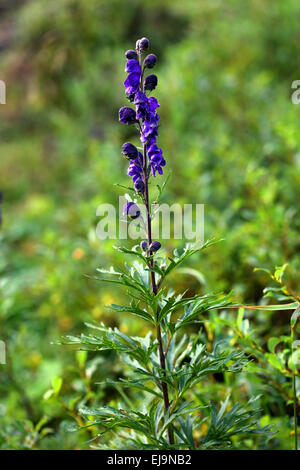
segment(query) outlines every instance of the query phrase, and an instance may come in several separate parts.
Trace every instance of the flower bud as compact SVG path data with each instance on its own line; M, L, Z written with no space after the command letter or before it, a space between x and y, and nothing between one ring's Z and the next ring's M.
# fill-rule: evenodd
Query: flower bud
M161 247L161 243L157 241L153 241L150 245L149 247L149 251L154 252L158 251Z
M144 81L144 89L147 90L154 90L157 85L158 80L156 75L155 74L151 74L147 76Z
M144 37L136 42L136 49L141 52L142 52L148 49L149 47L149 41L148 39Z
M125 52L125 57L128 59L135 59L135 61L138 57L137 52L133 50L129 50Z
M132 220L136 219L137 218L141 215L141 212L139 206L133 202L129 202L125 204L123 208L123 216L125 216Z
M146 252L148 248L148 244L146 240L143 240L140 244L141 249Z
M132 159L138 157L138 150L134 145L129 142L127 142L123 144L122 148L122 152L125 157L129 159Z
M144 191L145 186L143 180L141 179L137 179L134 184L134 186L135 190L139 193L143 193Z
M129 124L127 125L134 124L136 121L136 113L132 108L125 106L127 107L124 107L120 108L119 113L119 121L125 124Z
M144 60L144 66L150 69L154 67L156 63L157 59L156 55L152 54L148 54Z

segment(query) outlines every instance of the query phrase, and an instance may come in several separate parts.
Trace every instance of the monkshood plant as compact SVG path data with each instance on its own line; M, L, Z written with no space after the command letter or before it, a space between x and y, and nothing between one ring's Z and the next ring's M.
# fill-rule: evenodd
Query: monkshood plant
M177 295L166 286L167 278L188 258L212 245L215 241L209 241L199 246L187 245L181 253L176 252L168 259L160 254L161 242L152 239L153 212L149 192L149 180L163 174L166 163L162 150L158 145L159 102L151 93L156 87L158 82L157 75L146 72L155 66L157 59L154 54L147 54L150 40L143 38L136 42L136 49L127 51L125 71L128 75L124 83L126 96L134 106L121 107L118 120L123 124L136 126L141 140L140 148L129 142L123 143L122 153L129 160L128 175L132 178L133 186L129 188L135 195L135 200L128 201L124 207L124 216L131 220L137 220L142 218L139 202L146 208L146 216L140 223L145 227L146 239L132 249L117 247L120 251L135 258L131 265L126 264L124 270L98 269L102 276L98 280L125 287L131 300L129 305L110 305L111 309L119 313L135 315L148 324L148 333L143 337L129 337L116 328L110 329L103 324L87 325L94 330L93 334L65 338L64 343L79 345L81 349L97 351L116 351L126 365L128 377L115 382L107 378L109 383L129 389L133 393L137 392L143 395L143 408L109 406L81 406L79 412L85 420L85 427L98 426L99 448L106 448L101 439L104 433L111 433L110 448L152 449L213 449L230 447L237 436L269 435L269 428L258 425L259 413L253 397L244 407L240 403L232 404L229 397L219 405L212 403L204 404L198 398L195 404L196 392L200 383L215 374L230 372L237 373L247 366L248 360L242 351L215 344L209 351L204 341L204 335L191 333L190 326L199 323L209 310L224 308L231 305L230 295L212 293L190 297L184 292ZM205 420L205 432L197 432Z

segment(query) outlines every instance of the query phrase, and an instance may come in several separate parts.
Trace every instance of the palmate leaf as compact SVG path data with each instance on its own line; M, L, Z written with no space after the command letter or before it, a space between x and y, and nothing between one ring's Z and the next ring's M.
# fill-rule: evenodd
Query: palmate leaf
M146 414L144 415L141 413L119 409L109 406L102 406L97 408L85 407L81 407L78 412L85 417L89 419L92 417L99 418L89 424L92 425L99 424L105 427L109 427L110 429L117 426L120 427L129 428L142 433L143 434L149 434L149 419Z
M212 354L207 352L201 345L197 345L196 351L189 354L191 361L190 363L178 364L176 368L173 372L173 378L176 378L173 385L178 387L178 396L182 396L190 389L191 389L205 377L212 374L228 372L240 372L248 361L243 353L238 351L233 351L229 352L225 351L219 352L216 351Z
M83 334L79 337L67 336L62 339L61 344L65 344L81 346L83 348L91 350L102 351L111 350L121 354L125 354L129 356L131 360L135 360L144 368L142 370L145 375L147 366L148 366L149 358L153 351L157 347L155 342L150 338L151 332L144 338L131 338L121 332L116 328L108 328L103 324L96 325L94 324L86 323L87 327L97 330L102 335L87 335Z
M134 291L138 292L139 299L147 303L152 304L153 300L155 297L151 289L148 281L146 276L143 272L143 266L135 262L133 266L125 265L127 269L127 272L120 272L116 271L111 267L109 271L101 268L97 268L97 271L102 274L108 274L118 278L116 279L93 277L93 279L103 282L113 283L127 287L130 291Z
M229 447L231 444L231 437L238 435L250 435L261 434L267 437L271 437L274 433L271 431L269 426L261 427L258 422L259 416L259 409L253 409L253 402L257 400L260 397L256 397L249 400L246 406L238 404L233 405L230 409L229 404L229 395L226 400L221 405L219 410L213 405L211 405L211 412L210 425L207 433L201 443L201 448L205 449L223 447Z
M170 274L173 270L179 266L187 259L194 254L202 251L206 248L215 244L219 242L221 240L216 240L212 239L207 241L202 245L199 247L194 246L196 245L186 245L186 246L181 254L180 255L176 249L174 252L175 257L169 257L170 262L164 272L164 278Z
M153 373L158 380L166 382L175 391L178 398L182 397L188 390L192 388L199 382L203 380L206 376L218 373L231 372L238 372L242 370L248 362L247 358L242 352L237 350L229 351L224 347L223 343L216 344L212 352L207 351L205 344L199 343L197 337L191 340L186 343L186 337L184 337L176 343L172 339L166 358L166 364L167 368L165 372L160 368L157 357L153 355L150 358L153 369Z
M214 294L209 294L203 297L197 296L195 297L185 304L185 308L184 312L177 321L175 327L175 331L176 331L183 327L196 322L199 316L200 315L208 311L213 309L228 308L232 304L231 300L232 293L226 295Z
M163 298L160 304L161 308L159 314L158 321L162 321L166 316L174 313L182 308L186 308L184 313L177 322L176 325L181 326L181 321L187 324L189 319L190 320L197 316L205 311L215 308L219 308L227 306L232 305L232 303L229 299L231 298L232 292L224 296L223 294L208 294L204 296L199 295L189 298L188 297L184 298L185 292L174 298Z
M193 402L184 402L169 415L165 421L159 432L159 438L161 438L167 429L169 425L174 423L176 421L181 417L186 415L187 414L192 414L201 409L206 408L203 406L193 406Z

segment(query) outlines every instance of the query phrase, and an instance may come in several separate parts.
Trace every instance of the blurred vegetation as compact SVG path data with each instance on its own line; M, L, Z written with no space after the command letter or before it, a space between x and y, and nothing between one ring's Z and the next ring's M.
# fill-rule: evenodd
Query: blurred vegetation
M299 234L300 160L299 108L290 99L292 81L300 78L299 54L300 34L299 28L300 4L297 0L252 1L188 0L143 0L34 0L1 2L0 39L1 79L7 83L7 104L0 107L1 189L3 193L0 263L0 338L7 343L7 365L0 365L0 448L88 449L89 432L67 433L72 417L79 422L75 410L80 401L112 403L122 399L119 392L108 386L94 385L107 377L122 376L123 368L111 354L100 358L92 353L87 357L51 343L67 333L80 333L85 321L102 321L125 332L145 334L143 323L108 311L104 306L110 303L120 304L122 293L84 277L95 272L96 267L123 264L123 256L112 250L113 241L99 241L95 234L97 206L101 203L117 203L120 192L114 183L127 184L126 163L119 154L123 142L136 137L131 129L118 124L117 111L124 103L124 53L141 36L149 37L153 51L159 55L157 70L159 81L156 95L161 105L160 143L173 175L161 202L205 203L205 236L225 239L190 262L188 266L201 272L204 282L190 275L174 276L173 287L197 292L234 290L234 299L249 303L261 303L267 275L253 271L258 266L270 269L288 262L287 276L290 287L299 294L300 244ZM248 448L291 448L291 408L281 396L269 390L260 375L245 374L231 382L218 379L202 386L208 397L225 399L229 388L237 400L247 402L250 393L262 392L263 424L281 425L272 443L247 442ZM289 312L269 313L248 311L247 316L264 345L271 335L289 334ZM217 323L204 333L209 341L225 333ZM171 240L165 245L168 252L179 243Z

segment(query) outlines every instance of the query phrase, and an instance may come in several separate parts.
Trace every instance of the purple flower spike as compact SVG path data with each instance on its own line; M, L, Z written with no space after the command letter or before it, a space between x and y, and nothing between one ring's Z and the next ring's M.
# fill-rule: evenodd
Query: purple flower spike
M156 74L150 74L144 77L144 73L147 68L152 69L158 60L155 54L148 54L145 58L143 64L143 70L141 70L141 65L143 58L143 52L149 48L149 40L145 38L137 40L136 47L136 51L132 50L127 51L125 54L127 60L125 70L129 74L124 82L125 88L125 92L130 101L134 103L136 110L126 107L120 109L119 114L119 118L121 122L128 124L138 123L140 130L140 138L143 145L143 155L139 152L135 146L127 142L122 148L122 152L130 162L127 173L132 179L136 192L142 195L145 191L145 187L150 170L153 177L157 174L163 174L163 168L166 164L162 150L157 144L158 132L158 124L160 117L157 111L159 104L156 98L152 96L148 97L145 91L151 91L156 88L158 80Z

